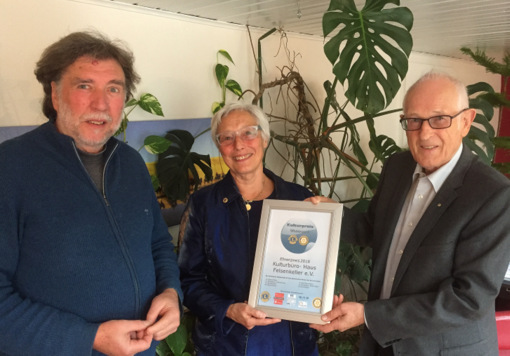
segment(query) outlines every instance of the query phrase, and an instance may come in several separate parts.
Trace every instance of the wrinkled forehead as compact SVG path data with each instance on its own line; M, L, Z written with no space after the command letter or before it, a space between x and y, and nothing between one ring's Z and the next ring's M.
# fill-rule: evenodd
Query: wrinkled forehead
M436 78L423 81L411 87L404 98L403 105L403 111L406 116L416 114L423 112L434 113L446 113L452 110L456 111L461 110L464 106L461 99L461 94L457 86L450 81L444 78Z
M222 117L219 123L218 127L218 131L231 130L237 130L243 127L248 126L257 125L258 123L257 118L250 113L246 111L242 110L235 110L230 112L226 115Z

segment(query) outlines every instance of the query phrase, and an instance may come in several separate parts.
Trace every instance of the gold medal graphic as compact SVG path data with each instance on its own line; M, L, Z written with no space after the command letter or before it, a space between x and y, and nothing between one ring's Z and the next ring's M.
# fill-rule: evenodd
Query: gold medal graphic
M321 298L315 298L312 303L313 306L318 309L319 308L321 307L322 301L321 303Z
M306 246L308 244L309 240L309 238L305 235L304 235L299 238L299 244L303 246Z
M317 241L317 229L313 221L306 218L293 218L284 223L281 232L281 241L286 250L294 254L301 254L306 252L313 248Z
M288 238L289 243L292 245L296 244L298 240L296 235L290 235Z
M271 297L270 293L266 291L265 291L260 294L260 299L264 302L268 302Z

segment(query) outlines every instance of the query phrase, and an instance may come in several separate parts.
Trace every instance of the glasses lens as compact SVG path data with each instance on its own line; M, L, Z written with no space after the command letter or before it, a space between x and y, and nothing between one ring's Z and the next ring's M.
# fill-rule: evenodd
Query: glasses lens
M234 140L235 136L235 133L233 132L225 132L217 135L217 139L220 145L227 145L231 144Z
M243 129L241 133L241 136L243 140L252 140L256 138L258 133L258 126L251 126Z
M451 124L451 117L449 116L435 116L437 117L432 117L429 119L429 123L431 127L437 129L448 128Z
M404 130L411 131L418 130L420 129L422 124L422 120L421 119L409 118L407 119L403 119L402 124Z

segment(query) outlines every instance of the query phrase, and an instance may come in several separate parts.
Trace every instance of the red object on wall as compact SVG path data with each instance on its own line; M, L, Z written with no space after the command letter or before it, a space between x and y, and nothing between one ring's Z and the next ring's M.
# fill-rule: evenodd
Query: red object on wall
M504 107L500 110L500 119L498 131L496 136L510 136L510 108ZM510 162L510 150L497 149L495 154L494 161L495 163L499 163ZM501 92L506 93L506 98L510 100L510 79L502 76L501 81ZM505 89L505 80L508 79L508 83Z
M499 352L500 356L503 355L510 355L510 312L508 311L495 312L497 331Z

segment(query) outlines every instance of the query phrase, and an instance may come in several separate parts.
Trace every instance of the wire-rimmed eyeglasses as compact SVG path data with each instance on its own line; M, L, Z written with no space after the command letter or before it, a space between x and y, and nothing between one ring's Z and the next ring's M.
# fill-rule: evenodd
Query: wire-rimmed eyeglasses
M234 143L236 137L239 137L243 141L250 141L255 139L258 135L258 131L261 130L261 127L257 125L247 126L240 129L236 131L227 131L220 133L216 135L216 140L220 146L228 146Z
M402 128L406 131L413 131L420 130L424 121L428 121L431 128L436 129L445 129L451 127L452 119L456 117L470 108L466 108L454 115L439 115L424 119L418 118L407 118L402 115L400 121Z

